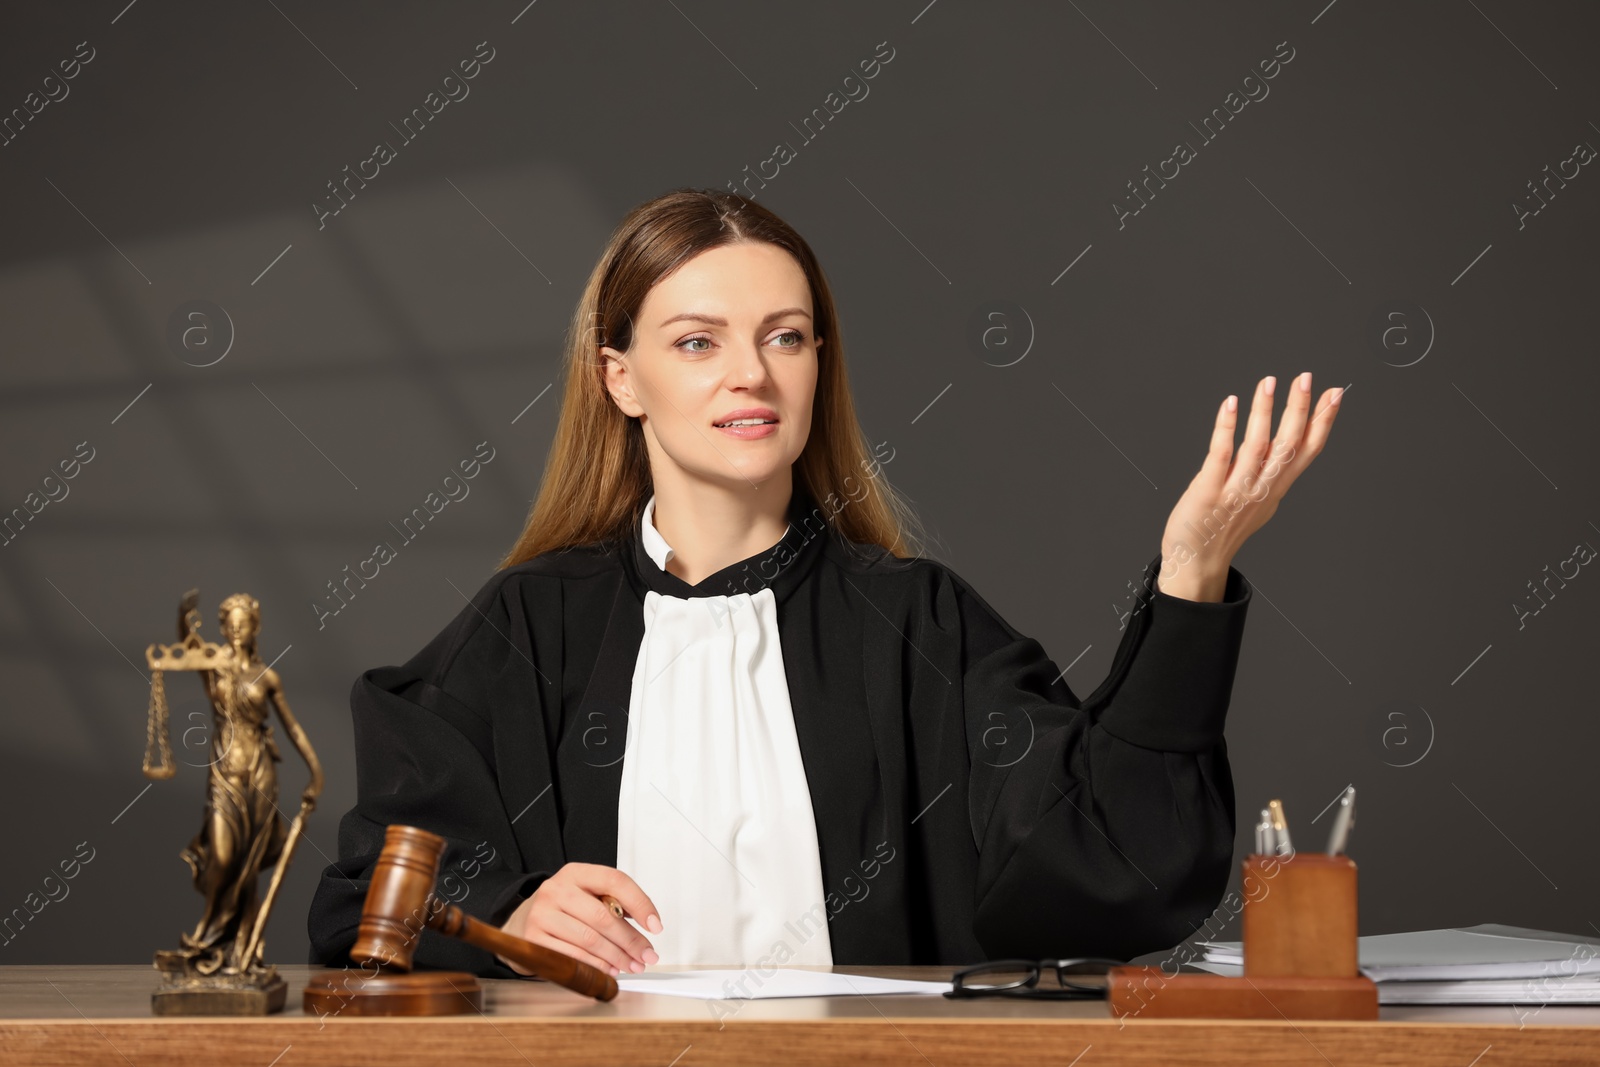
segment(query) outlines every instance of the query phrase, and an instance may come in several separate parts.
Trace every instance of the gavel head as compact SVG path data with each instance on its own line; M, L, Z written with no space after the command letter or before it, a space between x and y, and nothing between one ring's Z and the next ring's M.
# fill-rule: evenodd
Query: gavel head
M390 825L386 832L385 842L371 878L358 929L358 935L349 955L357 964L377 963L383 970L409 972L420 934L441 905L432 893L446 845L444 838L412 826Z

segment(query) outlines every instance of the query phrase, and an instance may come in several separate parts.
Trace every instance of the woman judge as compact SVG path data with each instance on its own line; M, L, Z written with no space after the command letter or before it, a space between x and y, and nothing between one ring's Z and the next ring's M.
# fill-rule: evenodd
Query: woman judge
M313 962L344 965L387 824L416 824L448 839L438 892L478 918L616 974L656 964L962 964L1000 957L1131 956L1179 942L1217 905L1230 875L1236 813L1222 730L1251 590L1230 561L1327 441L1340 391L1326 390L1312 411L1309 372L1294 381L1272 442L1273 377L1258 384L1238 451L1236 397L1219 403L1208 452L1168 521L1106 680L1080 699L1038 642L1018 632L949 567L905 550L914 519L887 484L855 418L836 309L823 271L803 238L761 204L727 192L678 190L637 206L618 227L589 280L568 334L564 407L524 533L469 605L407 664L365 671L352 690L359 798L340 824L339 859L323 873L309 916ZM506 977L504 960L424 931L417 962Z

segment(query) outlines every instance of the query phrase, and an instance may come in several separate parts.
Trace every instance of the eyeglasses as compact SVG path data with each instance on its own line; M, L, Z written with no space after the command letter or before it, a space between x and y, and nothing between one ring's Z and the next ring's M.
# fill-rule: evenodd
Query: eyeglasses
M949 998L1004 996L1040 999L1097 999L1106 997L1105 975L1111 967L1124 965L1124 961L1099 958L1076 958L1036 961L1017 959L992 961L960 969L952 975L952 989L942 995ZM1058 986L1039 986L1041 974L1053 971Z

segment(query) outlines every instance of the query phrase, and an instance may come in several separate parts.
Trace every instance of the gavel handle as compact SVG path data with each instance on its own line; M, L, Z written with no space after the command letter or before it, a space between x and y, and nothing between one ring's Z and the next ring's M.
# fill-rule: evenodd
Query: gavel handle
M601 1001L610 1001L617 995L618 987L613 977L567 955L514 936L464 913L456 905L441 903L441 907L431 909L427 925L443 933L515 961L535 975Z

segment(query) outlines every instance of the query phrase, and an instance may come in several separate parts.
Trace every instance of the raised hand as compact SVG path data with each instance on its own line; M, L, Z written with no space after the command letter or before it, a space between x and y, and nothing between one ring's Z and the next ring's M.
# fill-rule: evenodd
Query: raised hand
M1276 379L1269 375L1257 384L1242 444L1234 454L1238 399L1231 395L1219 408L1207 457L1169 516L1162 538L1162 564L1157 586L1162 593L1194 600L1220 601L1229 568L1242 543L1274 514L1288 488L1322 450L1337 416L1343 389L1326 389L1311 414L1311 374L1308 370L1292 381L1277 435L1269 443Z

